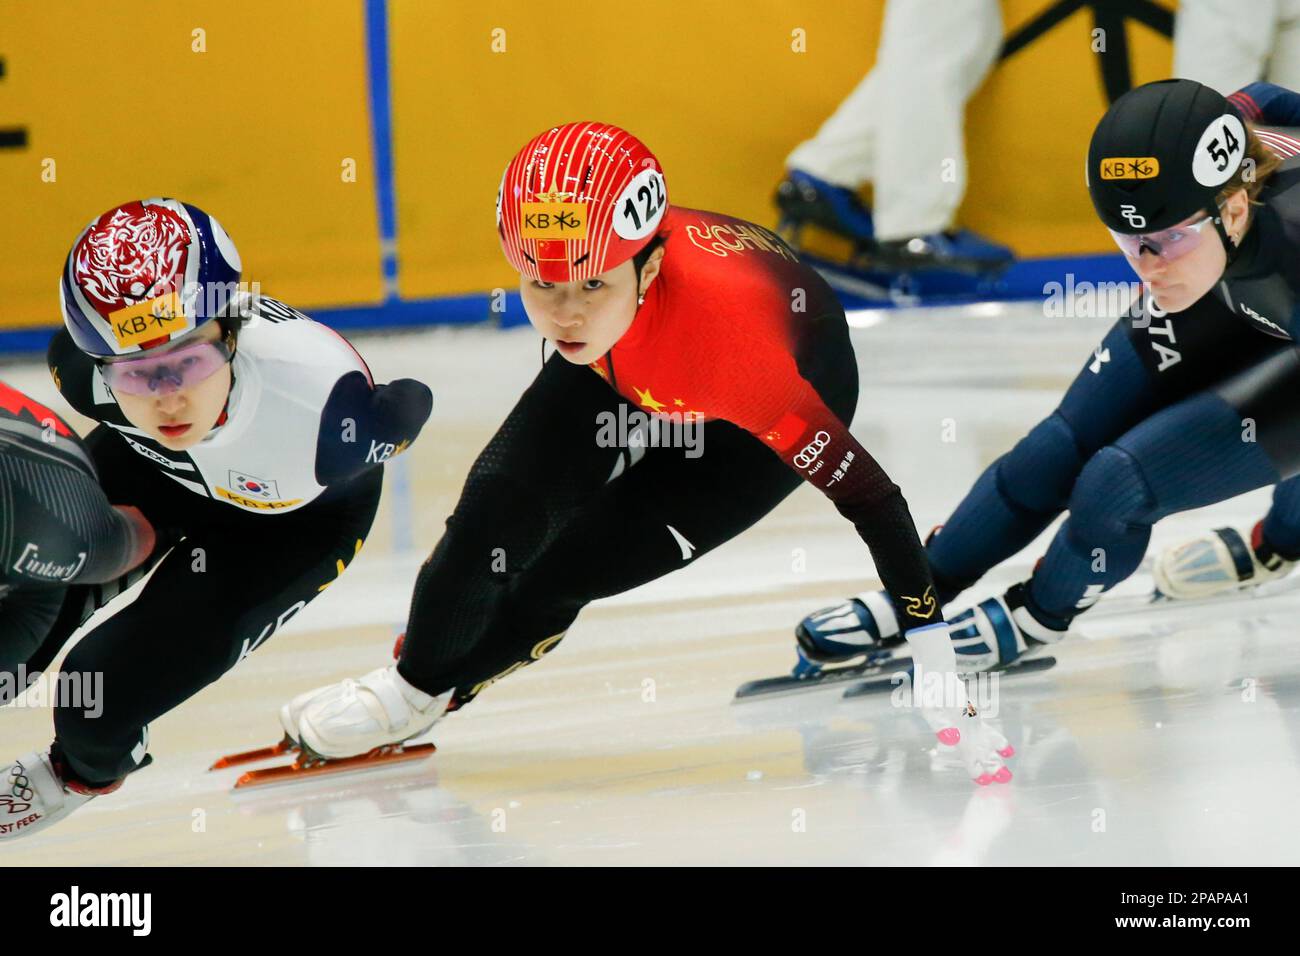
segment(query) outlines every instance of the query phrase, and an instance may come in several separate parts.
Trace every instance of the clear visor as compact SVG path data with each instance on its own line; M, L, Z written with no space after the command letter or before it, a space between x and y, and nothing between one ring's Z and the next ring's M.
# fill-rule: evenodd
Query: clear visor
M157 356L114 360L101 365L101 373L105 381L114 391L135 395L165 394L192 386L210 377L231 360L232 353L224 341L195 343Z
M1109 230L1112 237L1123 253L1130 258L1139 259L1144 249L1166 260L1175 260L1193 251L1200 246L1213 231L1207 234L1206 227L1215 220L1208 214L1203 218L1190 224L1177 226L1151 233L1127 234Z

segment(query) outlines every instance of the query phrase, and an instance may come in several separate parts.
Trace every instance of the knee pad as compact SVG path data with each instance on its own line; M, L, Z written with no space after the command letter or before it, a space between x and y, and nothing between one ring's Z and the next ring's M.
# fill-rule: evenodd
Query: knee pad
M1075 533L1088 540L1103 541L1112 536L1125 533L1134 525L1149 526L1161 517L1137 457L1127 451L1112 444L1100 449L1084 466L1069 500L1070 521Z
M1083 463L1080 456L1073 430L1057 410L1037 425L999 461L996 470L998 491L1009 503L1019 508L1040 513L1060 511L1066 505Z

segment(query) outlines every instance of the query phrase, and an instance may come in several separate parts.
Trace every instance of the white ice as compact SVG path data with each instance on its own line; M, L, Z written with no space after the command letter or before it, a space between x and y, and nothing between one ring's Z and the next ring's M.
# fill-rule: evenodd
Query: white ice
M435 541L471 460L538 367L538 344L532 331L442 330L354 338L380 380L408 374L427 380L437 395L434 415L416 446L392 468L377 531L342 579L234 672L152 726L154 765L44 834L0 847L4 864L927 864L1283 864L1300 858L1295 808L1300 789L1300 665L1294 626L1300 591L1203 607L1086 614L1050 672L1002 682L998 720L1017 748L1011 785L981 789L937 752L918 717L892 708L886 698L842 700L836 690L733 705L737 684L786 671L793 660L791 630L801 617L873 582L870 560L853 530L815 490L804 487L749 533L666 578L588 609L551 657L504 680L434 730L438 754L418 764L231 794L235 771L205 772L216 755L273 742L278 704L298 691L383 665L404 620L415 571ZM903 488L921 532L942 521L982 468L1048 412L1105 331L1105 320L1044 319L1036 306L906 310L857 317L854 338L864 384L854 432ZM1263 491L1158 524L1153 547L1223 523L1246 527L1267 509ZM16 705L0 715L0 756L19 755L49 742L49 711ZM1026 576L1046 537L993 573L958 606ZM17 364L0 369L0 377L63 409L42 366ZM184 621L159 621L174 630L178 653L184 653ZM249 575L275 574L249 554ZM1133 595L1149 583L1137 578L1122 590Z

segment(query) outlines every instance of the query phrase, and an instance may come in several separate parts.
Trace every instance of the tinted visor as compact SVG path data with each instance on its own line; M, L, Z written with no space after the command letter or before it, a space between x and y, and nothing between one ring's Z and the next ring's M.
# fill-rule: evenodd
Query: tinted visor
M1214 230L1205 230L1214 220L1209 214L1196 222L1149 233L1129 234L1108 230L1123 253L1130 258L1139 259L1144 249L1167 260L1175 260L1193 251L1201 245Z
M104 380L114 391L134 395L164 394L193 386L210 377L231 360L232 354L225 341L195 343L157 356L125 359L102 363L100 367Z

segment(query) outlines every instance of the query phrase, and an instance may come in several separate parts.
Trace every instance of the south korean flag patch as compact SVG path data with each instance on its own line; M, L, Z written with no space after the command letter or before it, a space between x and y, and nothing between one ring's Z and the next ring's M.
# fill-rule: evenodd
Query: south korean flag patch
M240 494L250 498L269 501L279 500L280 495L275 481L259 478L244 472L229 471L230 486Z

